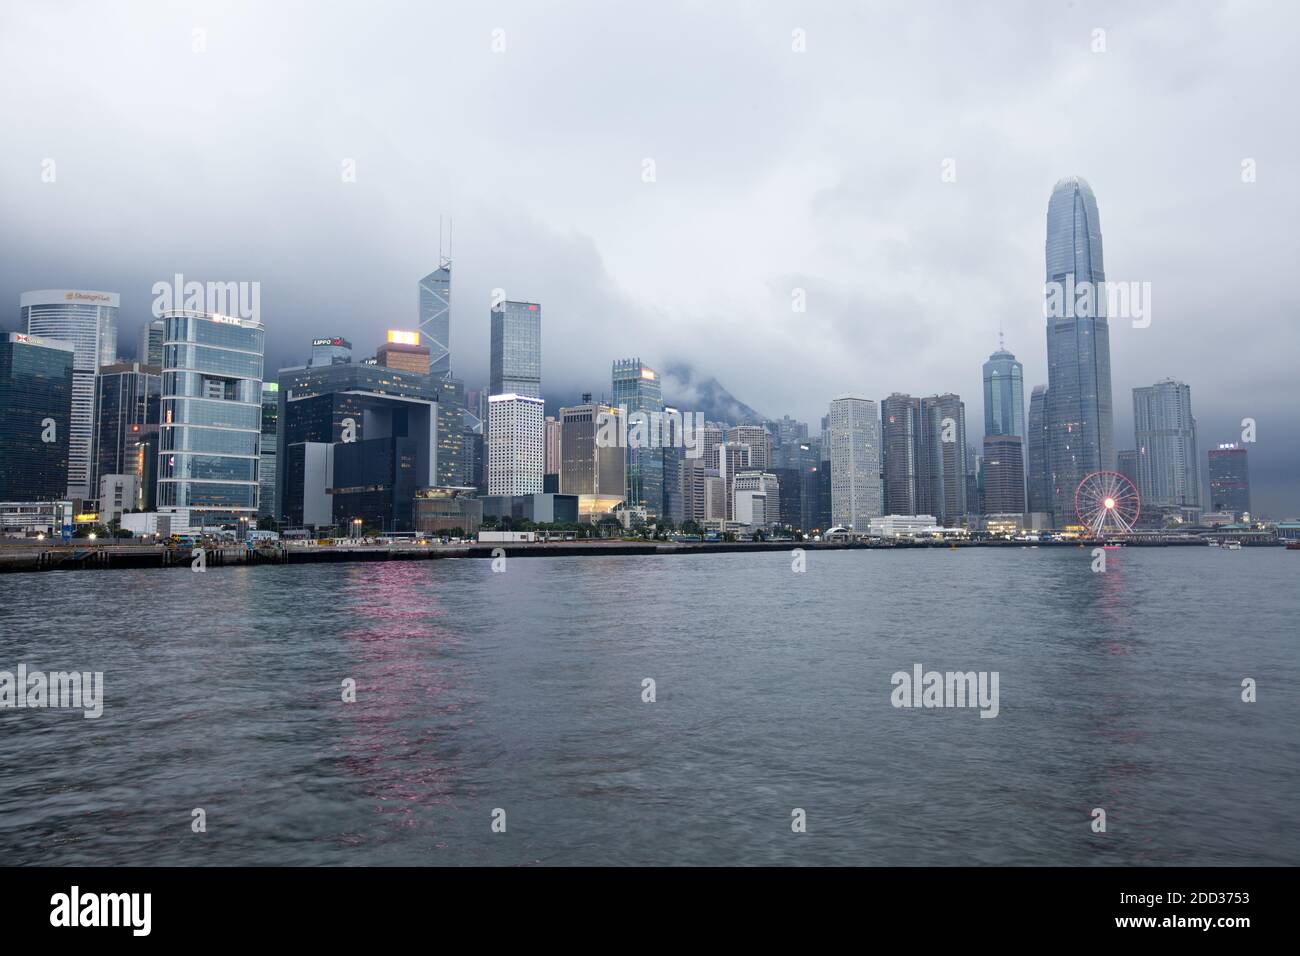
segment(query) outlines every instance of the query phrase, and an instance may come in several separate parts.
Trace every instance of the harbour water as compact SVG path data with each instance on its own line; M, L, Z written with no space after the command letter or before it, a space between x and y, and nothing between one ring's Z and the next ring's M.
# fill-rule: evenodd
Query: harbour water
M799 574L789 553L511 558L502 572L485 560L32 574L15 578L0 605L0 670L104 672L103 715L93 720L72 709L0 709L0 851L6 864L166 865L979 864L1300 864L1300 557L1279 549L1111 549L1100 574L1088 549L1046 549L810 552ZM997 718L970 708L894 708L891 674L924 670L999 673ZM1106 810L1106 833L1093 832L1094 808ZM1242 701L1245 678L1257 681L1257 701ZM791 830L795 810L806 813L806 833ZM355 680L356 702L343 702L344 681ZM193 832L200 808L207 832Z

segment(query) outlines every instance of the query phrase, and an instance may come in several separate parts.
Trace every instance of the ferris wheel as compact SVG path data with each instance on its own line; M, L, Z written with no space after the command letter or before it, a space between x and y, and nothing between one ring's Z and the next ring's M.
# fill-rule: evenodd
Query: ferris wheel
M1100 538L1110 534L1125 534L1132 530L1140 513L1140 497L1132 481L1120 473L1111 471L1100 471L1088 475L1079 483L1075 496L1075 507L1079 522L1092 537Z

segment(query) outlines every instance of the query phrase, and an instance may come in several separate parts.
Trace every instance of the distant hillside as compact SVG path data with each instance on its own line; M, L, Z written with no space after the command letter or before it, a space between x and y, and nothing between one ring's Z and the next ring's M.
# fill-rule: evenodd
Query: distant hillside
M736 398L713 377L697 379L695 371L689 364L679 362L667 366L661 373L662 394L666 405L685 411L704 413L706 420L736 424L760 424L764 418L762 414ZM578 404L581 399L581 392L565 392L548 395L546 399L546 415L558 418L559 408ZM594 400L610 400L610 388L607 383L602 389L593 389Z

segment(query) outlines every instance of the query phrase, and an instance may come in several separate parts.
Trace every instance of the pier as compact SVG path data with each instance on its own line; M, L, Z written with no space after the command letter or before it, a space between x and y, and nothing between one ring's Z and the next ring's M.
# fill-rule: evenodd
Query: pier
M544 543L340 544L295 543L249 548L226 545L200 549L179 548L153 544L88 543L31 545L21 542L0 542L0 573L158 568L163 569L192 569L201 549L205 568L249 565L430 560L453 558L539 557L718 554L723 553L788 552L798 548L808 551L1003 548L1087 548L1116 544L1128 547L1168 547L1205 546L1207 542L1199 537L1170 535L1101 541L918 540L710 542L677 542L598 539Z

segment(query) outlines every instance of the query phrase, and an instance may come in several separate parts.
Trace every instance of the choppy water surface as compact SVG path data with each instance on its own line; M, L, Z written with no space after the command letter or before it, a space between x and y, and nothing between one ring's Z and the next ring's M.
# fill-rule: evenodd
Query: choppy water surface
M1088 550L1046 549L808 553L806 574L793 574L788 553L510 560L503 574L483 560L156 571L43 573L8 577L0 610L0 669L104 671L105 711L97 721L68 710L0 710L0 851L6 864L1300 864L1300 555L1272 549L1122 549L1109 551L1107 573L1093 573ZM918 662L928 669L998 671L1000 716L986 720L970 709L894 709L890 676ZM1258 702L1241 702L1242 678L1258 680ZM1092 807L1107 810L1107 833L1091 832ZM807 833L791 832L792 809L807 811ZM206 811L207 833L191 832L192 809ZM356 680L357 703L341 702L344 678ZM506 810L506 833L491 832L494 809ZM642 679L655 680L656 702L642 702Z

